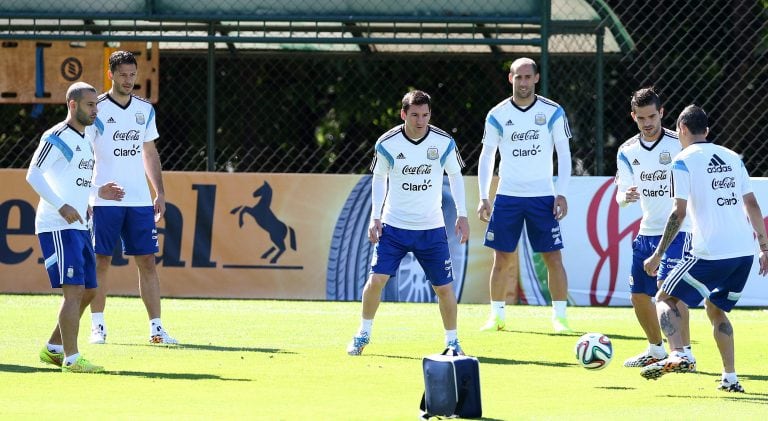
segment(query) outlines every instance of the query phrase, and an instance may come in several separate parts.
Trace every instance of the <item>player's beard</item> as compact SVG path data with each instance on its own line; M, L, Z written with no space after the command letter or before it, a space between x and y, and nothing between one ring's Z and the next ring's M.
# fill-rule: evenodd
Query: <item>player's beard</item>
M76 113L75 118L78 122L84 126L88 126L93 124L95 120L95 116L93 117L92 117L85 112L84 112L80 109L78 109Z

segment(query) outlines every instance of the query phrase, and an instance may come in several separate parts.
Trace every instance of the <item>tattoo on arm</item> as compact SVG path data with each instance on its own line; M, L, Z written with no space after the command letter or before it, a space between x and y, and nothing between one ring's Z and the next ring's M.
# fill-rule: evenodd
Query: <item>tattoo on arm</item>
M733 336L733 328L729 321L725 321L727 322L721 322L717 327L717 331L727 336Z
M681 223L676 213L672 213L669 217L667 223L666 223L664 232L657 248L658 252L660 255L664 254L671 243L674 239L680 229Z

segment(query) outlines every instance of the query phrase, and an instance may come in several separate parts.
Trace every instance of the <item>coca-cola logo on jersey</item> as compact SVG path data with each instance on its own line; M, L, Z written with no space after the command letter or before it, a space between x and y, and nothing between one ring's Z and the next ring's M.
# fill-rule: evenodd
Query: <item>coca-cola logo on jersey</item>
M664 170L657 170L652 172L648 172L642 171L640 174L640 181L662 181L667 179L667 172Z
M711 183L712 189L715 190L720 189L735 188L735 177L725 177L721 179L713 179Z
M413 166L405 165L402 170L402 175L414 175L431 174L431 164L422 164L418 166Z
M92 159L87 160L82 158L78 165L78 169L82 169L91 170L94 168L94 163L96 162Z
M130 130L126 132L116 131L113 135L113 141L136 141L140 140L139 138L140 132L137 130Z
M524 132L516 132L518 131L512 132L510 137L511 141L518 141L539 140L539 130L529 130Z

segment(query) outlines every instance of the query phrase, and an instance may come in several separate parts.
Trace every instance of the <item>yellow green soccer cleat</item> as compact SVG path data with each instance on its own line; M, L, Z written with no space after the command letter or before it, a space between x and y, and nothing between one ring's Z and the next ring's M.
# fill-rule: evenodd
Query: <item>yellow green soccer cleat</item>
M100 373L104 372L104 368L101 366L94 365L80 355L73 364L69 365L64 364L61 368L62 372L77 373Z
M575 333L570 327L566 318L562 317L553 317L553 328L556 333Z
M487 322L480 328L480 331L486 332L499 331L503 331L505 328L505 320L495 316L491 316Z
M40 352L39 357L41 362L48 364L54 365L61 368L64 358L64 353L57 353L49 351L45 345Z

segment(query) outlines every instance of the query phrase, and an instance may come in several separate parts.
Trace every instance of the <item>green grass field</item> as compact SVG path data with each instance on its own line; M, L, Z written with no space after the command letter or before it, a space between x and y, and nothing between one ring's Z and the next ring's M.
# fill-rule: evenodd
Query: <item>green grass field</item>
M183 346L161 347L147 345L148 327L143 305L138 298L109 298L107 311L108 345L88 345L89 316L84 317L81 327L80 351L89 359L106 367L108 374L92 375L64 374L38 361L38 352L50 334L60 301L58 296L0 295L0 400L0 419L37 419L71 417L82 419L185 419L346 420L415 420L418 416L418 404L423 388L421 357L442 350L443 333L436 304L381 304L370 343L362 357L348 357L344 349L359 322L360 303L288 301L167 299L163 301L164 324ZM671 374L653 382L641 378L637 369L622 368L622 360L641 351L646 344L630 308L569 308L569 319L574 330L602 332L612 338L615 358L605 370L590 373L577 365L572 350L578 335L564 336L551 334L549 307L508 306L508 332L482 333L477 330L487 316L487 305L459 305L459 334L466 353L479 357L484 415L486 420L545 419L731 419L736 420L764 418L768 407L767 327L768 311L735 309L730 317L735 327L738 373L748 394L728 394L715 390L722 366L703 310L691 311L693 344L698 363L698 374Z

